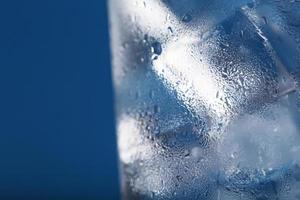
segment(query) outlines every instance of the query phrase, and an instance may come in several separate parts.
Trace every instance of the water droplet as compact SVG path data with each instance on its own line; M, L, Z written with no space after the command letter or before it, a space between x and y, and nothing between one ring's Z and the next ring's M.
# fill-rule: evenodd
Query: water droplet
M132 23L135 23L136 19L136 16L135 15L131 15L131 19Z
M137 164L139 164L139 166L143 166L144 165L143 161L141 161Z
M147 132L148 130L149 132L151 128L148 124L146 127Z
M149 39L148 34L145 34L143 39L143 43L147 43L148 41L148 37Z
M223 49L228 48L230 45L229 44L225 42L221 42L220 45Z
M240 32L241 37L244 37L244 31L242 29Z
M176 178L180 183L183 179L183 177L179 175L176 175Z
M194 147L193 149L192 147L191 153L194 158L198 159L202 157L202 149L199 147Z
M158 56L156 55L152 55L151 60L157 60L158 58Z
M147 2L143 1L143 4L146 9L146 3Z
M227 78L228 74L227 76L227 73L222 72L221 74L222 78Z
M189 157L190 155L190 151L188 150L184 150L184 157Z
M186 13L187 14L183 15L182 20L183 22L187 23L191 21L192 20L192 16L190 14Z
M152 132L156 135L160 133L160 131L159 127L155 127L154 131Z
M125 41L122 45L123 50L124 49L127 49L128 47L128 43L126 42Z
M160 55L162 52L162 48L160 43L158 42L154 42L153 44L152 42L151 48L151 52L155 54Z
M262 16L262 18L265 24L268 24L267 19L265 16Z
M202 36L200 37L204 40L208 39L211 33L209 31L207 31L205 32L201 35Z
M169 12L166 16L166 21L169 21L170 20L170 16Z
M153 197L154 198L155 195L154 192L151 192L150 196L152 200Z
M154 113L159 113L160 111L160 107L158 105L154 105Z
M154 90L150 90L150 91L149 95L151 99L154 99L155 95L155 94Z
M171 33L173 33L173 31L171 27L168 27L168 31Z
M253 8L254 7L254 3L252 2L250 3L249 3L246 5L250 8Z
M138 91L136 91L135 95L135 99L139 99L140 96L140 92Z

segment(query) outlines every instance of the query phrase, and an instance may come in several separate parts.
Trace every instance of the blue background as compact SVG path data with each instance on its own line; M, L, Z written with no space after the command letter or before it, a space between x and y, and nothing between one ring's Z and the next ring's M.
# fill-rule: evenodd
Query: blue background
M0 152L0 199L85 199L116 199L119 195L113 109L113 97L111 81L109 45L106 2L102 0L4 0L0 2Z

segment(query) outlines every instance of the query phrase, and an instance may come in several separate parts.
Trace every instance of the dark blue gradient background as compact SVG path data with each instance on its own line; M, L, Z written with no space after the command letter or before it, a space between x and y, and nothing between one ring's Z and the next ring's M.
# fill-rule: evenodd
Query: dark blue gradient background
M117 199L119 195L113 109L113 97L111 81L110 60L106 2L102 0L1 0L0 5L0 173L0 200L19 199L57 199L68 200Z

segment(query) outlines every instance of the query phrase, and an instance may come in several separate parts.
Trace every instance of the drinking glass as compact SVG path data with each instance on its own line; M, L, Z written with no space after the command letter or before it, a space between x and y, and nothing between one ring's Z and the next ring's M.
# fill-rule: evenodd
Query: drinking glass
M123 200L152 199L238 200L300 200L300 98L299 87L300 51L300 2L295 0L125 0L109 0L110 28L116 120L122 194Z

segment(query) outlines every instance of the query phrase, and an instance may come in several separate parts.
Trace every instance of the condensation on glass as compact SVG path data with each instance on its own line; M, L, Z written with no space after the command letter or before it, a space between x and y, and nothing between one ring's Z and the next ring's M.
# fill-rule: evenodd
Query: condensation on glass
M116 126L118 142L122 196L123 200L149 199L242 200L300 200L300 95L299 91L300 69L300 2L296 0L171 0L109 0L112 58L112 68L115 93Z

